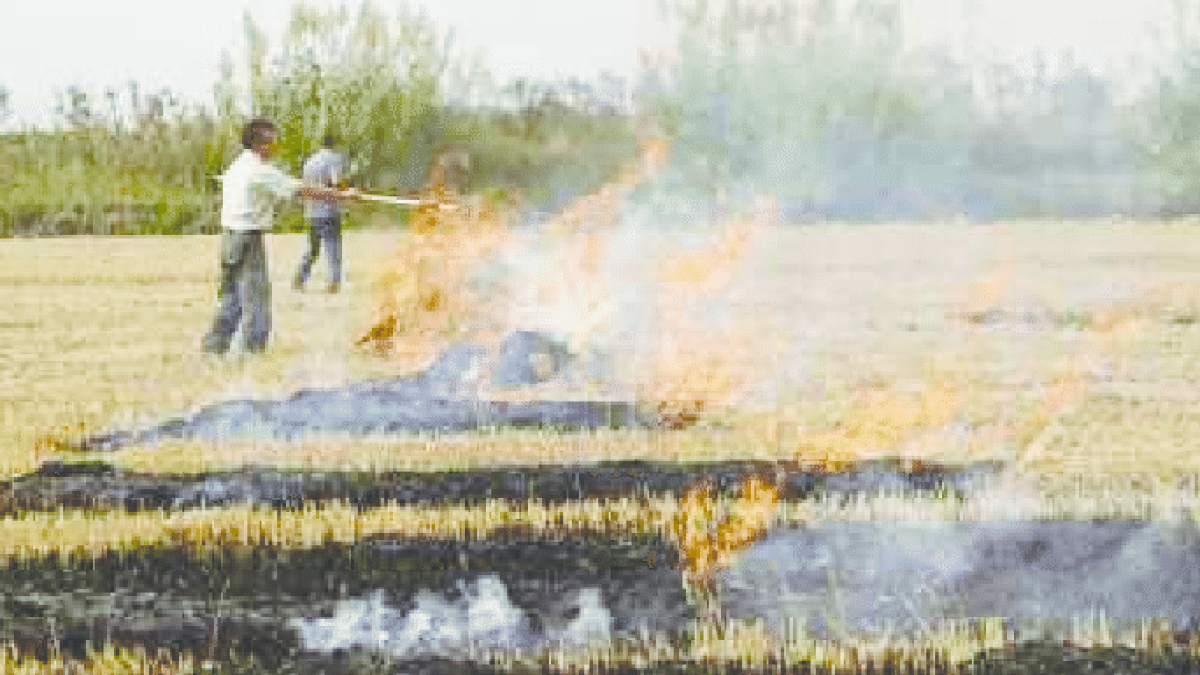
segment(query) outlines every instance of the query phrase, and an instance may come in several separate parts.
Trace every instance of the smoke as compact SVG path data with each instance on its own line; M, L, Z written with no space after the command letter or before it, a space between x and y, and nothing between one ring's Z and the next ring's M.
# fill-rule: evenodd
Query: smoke
M750 372L746 357L755 350L753 328L740 325L730 308L754 292L742 273L753 250L756 230L771 222L769 207L754 213L733 213L718 195L682 189L666 172L667 145L650 141L637 161L595 192L568 203L560 212L510 227L478 218L440 222L421 236L414 233L392 271L381 280L381 300L373 328L358 342L399 358L424 344L426 364L445 346L465 343L492 360L507 335L539 333L571 354L564 363L554 355L550 371L535 390L483 391L489 385L510 390L483 366L472 376L481 393L493 396L563 395L633 400L657 409L659 419L671 425L692 423L703 413L727 404L761 374ZM531 361L531 370L540 373L546 368ZM531 360L545 355L530 352Z
M331 652L358 648L382 652L399 659L439 657L486 659L487 655L498 650L534 649L552 646L576 646L610 639L613 619L597 587L580 588L567 604L561 617L541 616L535 621L530 614L513 603L503 582L496 575L484 575L470 583L459 582L460 598L451 600L443 594L424 589L415 596L412 608L406 612L389 604L383 590L377 591L368 597L341 601L335 608L332 616L325 618L299 619L295 622L305 649L321 652Z
M671 187L652 177L641 185L636 195L629 184L612 184L599 193L604 209L575 205L549 222L528 226L514 237L512 246L478 275L493 293L508 298L501 304L503 333L529 329L544 333L569 346L594 392L658 404L665 415L683 423L741 388L739 350L747 348L745 336L737 335L729 307L753 236L751 222L715 215L704 200L674 200Z

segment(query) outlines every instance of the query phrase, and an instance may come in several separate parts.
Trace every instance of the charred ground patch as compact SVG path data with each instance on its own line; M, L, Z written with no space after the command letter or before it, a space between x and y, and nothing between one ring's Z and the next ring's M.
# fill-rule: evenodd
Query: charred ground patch
M702 482L711 481L721 495L733 493L751 477L762 478L777 486L780 500L803 500L821 496L846 499L883 493L965 497L999 472L1000 465L991 462L957 467L895 460L859 462L836 471L798 462L735 461L698 463L604 462L574 465L517 467L439 472L307 472L255 467L232 471L184 475L165 475L127 471L106 463L46 463L35 472L0 485L0 514L75 508L130 511L190 508L248 503L287 509L336 501L367 509L387 504L477 504L492 499L518 501L538 500L550 503L585 500L675 496Z
M466 666L486 664L490 650L574 644L587 638L634 639L647 634L678 634L691 615L668 544L647 539L615 541L379 541L298 551L263 548L213 549L201 553L180 549L145 549L82 559L57 555L5 565L0 610L0 642L13 642L21 652L46 660L53 652L79 659L108 646L191 654L216 661L251 660L263 673L309 665L311 673L356 653L383 650L400 666L442 659Z
M194 412L139 430L113 430L64 445L78 451L110 451L172 439L195 439L211 441L238 439L291 441L324 436L351 437L451 433L503 428L533 428L551 431L568 431L656 426L657 420L635 402L585 399L511 400L488 398L488 392L511 390L557 381L565 385L577 385L589 366L573 356L563 344L544 334L521 331L508 336L497 348L469 342L447 348L426 370L411 377L351 383L341 387L303 389L281 399L243 398L209 404Z

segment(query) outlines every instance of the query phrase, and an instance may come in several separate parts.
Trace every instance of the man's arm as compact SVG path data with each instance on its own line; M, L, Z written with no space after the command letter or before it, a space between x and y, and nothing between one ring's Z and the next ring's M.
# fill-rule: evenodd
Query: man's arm
M259 181L263 184L278 198L282 199L299 197L299 198L333 202L356 197L357 190L342 190L332 187L324 187L311 184L287 175L272 165L259 176Z
M330 202L337 202L346 199L357 197L357 191L348 189L344 190L337 188L326 187L304 184L299 189L298 196L302 198Z

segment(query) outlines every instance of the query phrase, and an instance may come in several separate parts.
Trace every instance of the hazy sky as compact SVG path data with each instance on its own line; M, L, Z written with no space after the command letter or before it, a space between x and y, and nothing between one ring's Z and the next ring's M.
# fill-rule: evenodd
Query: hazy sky
M1020 58L1040 49L1052 55L1064 49L1073 50L1079 60L1096 69L1102 69L1110 62L1119 64L1133 54L1142 54L1153 47L1153 29L1160 26L1168 0L972 0L978 19L970 32L963 12L944 0L904 0L914 5L916 11L912 27L917 39L948 42L959 49L994 49L1001 57Z
M192 100L209 103L223 48L235 52L241 40L242 14L247 8L272 39L279 38L287 21L293 0L0 0L0 85L8 88L14 108L40 109L52 106L53 92L77 83L96 94L111 86L123 87L131 78L138 81L145 92L168 87ZM558 72L587 75L603 68L629 74L635 65L635 10L638 0L605 0L601 2L560 0L409 0L408 7L424 9L441 28L453 27L458 46L483 51L487 65L501 79L520 73L549 77ZM359 7L359 0L309 0L311 5ZM405 4L394 0L374 0L375 7L385 10Z
M280 36L292 0L0 0L0 85L9 88L13 107L34 115L52 106L52 93L75 83L94 93L137 79L145 92L167 87L193 101L209 103L222 49L235 50L240 38L242 12L248 8L272 38ZM638 40L647 40L646 22L638 20L656 0L409 0L410 7L423 6L441 27L453 26L460 46L484 49L488 67L502 80L521 72L544 77L560 73L591 74L602 68L632 74ZM975 45L991 45L1014 56L1038 47L1053 52L1069 47L1098 68L1107 60L1119 62L1149 43L1146 29L1166 0L975 0L982 18L972 38ZM923 40L967 46L964 18L948 10L945 0L907 0L913 7L913 32ZM397 0L374 0L378 8L392 7ZM309 0L321 5L339 5L341 0ZM358 0L344 3L357 8Z

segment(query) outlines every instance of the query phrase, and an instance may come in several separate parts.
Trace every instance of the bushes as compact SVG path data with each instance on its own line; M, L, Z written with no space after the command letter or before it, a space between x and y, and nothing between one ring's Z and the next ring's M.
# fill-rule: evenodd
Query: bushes
M0 153L12 166L10 186L0 194L0 236L88 234L164 234L196 231L213 219L217 202L216 195L205 191L202 178L204 156L189 157L190 149L182 140L177 144L161 135L152 137L118 136L94 129L70 132L31 132L0 138ZM172 146L163 156L155 156L154 149ZM175 132L183 136L190 132L181 128Z
M217 224L217 200L203 197L187 196L175 198L160 195L156 201L132 202L127 200L113 201L50 203L11 203L0 206L0 237L25 236L82 235L189 234L215 232Z
M532 109L519 113L495 112L449 115L447 125L449 138L463 145L470 155L471 167L468 191L478 193L521 192L529 203L543 210L553 210L572 197L589 192L612 178L621 167L633 160L636 154L636 142L630 123L626 118L593 115L562 108L547 110Z
M0 158L10 167L0 191L0 236L79 234L184 234L216 231L220 199L218 187L209 180L231 161L239 149L234 138L224 138L237 125L185 121L156 128L153 134L128 133L120 136L96 129L61 132L32 132L0 138ZM636 154L632 128L626 118L594 116L577 111L557 109L517 113L471 112L444 113L440 142L461 146L471 158L466 191L497 196L520 193L532 207L549 211L573 196L586 193L608 179ZM278 227L285 232L304 228L299 207L288 205L281 210ZM383 185L376 189L386 193L404 186Z

